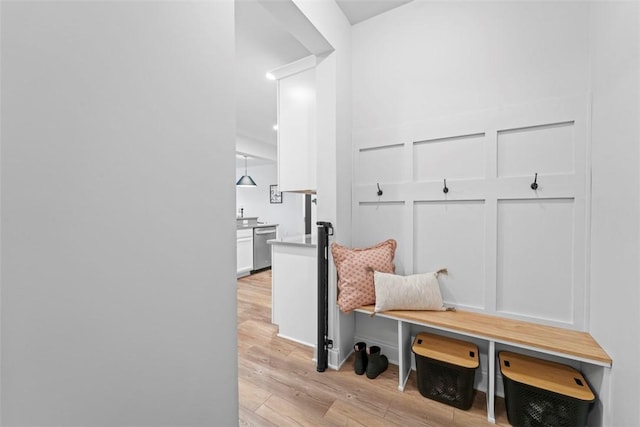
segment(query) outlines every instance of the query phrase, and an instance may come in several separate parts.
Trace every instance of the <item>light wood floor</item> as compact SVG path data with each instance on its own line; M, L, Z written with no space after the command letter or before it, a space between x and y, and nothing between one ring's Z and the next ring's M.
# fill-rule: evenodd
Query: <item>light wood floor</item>
M397 391L398 377L398 366L390 365L388 370L373 380L354 374L351 359L338 371L329 369L323 373L316 372L312 349L276 336L277 326L271 324L271 271L267 270L238 280L238 342L240 425L247 426L427 426L435 427L458 426L493 426L486 421L485 394L477 392L472 409L464 411L424 398L418 392L415 372L411 373L405 392ZM497 399L496 409L498 425L508 426L503 399Z

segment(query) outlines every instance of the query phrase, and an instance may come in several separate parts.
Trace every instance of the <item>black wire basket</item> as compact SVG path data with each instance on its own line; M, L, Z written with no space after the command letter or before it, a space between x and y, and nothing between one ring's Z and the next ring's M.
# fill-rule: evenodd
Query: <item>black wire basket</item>
M475 371L478 364L478 349L474 344L439 336L421 333L416 338L412 349L415 355L418 389L422 396L434 400L465 410L470 408L473 402ZM447 362L419 354L427 346L438 346L440 340L445 340L450 343L454 342L460 345L454 347L454 351L458 350L457 356L465 358L476 367L467 367Z

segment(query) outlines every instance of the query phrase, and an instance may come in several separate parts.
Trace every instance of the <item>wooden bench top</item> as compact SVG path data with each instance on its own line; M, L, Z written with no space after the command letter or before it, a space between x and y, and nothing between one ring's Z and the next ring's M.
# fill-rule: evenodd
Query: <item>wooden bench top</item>
M558 354L572 356L578 360L593 361L600 365L611 366L612 360L589 333L517 320L486 314L461 310L453 311L419 311L394 310L376 313L377 316L444 329L508 344L515 344L534 349L539 349ZM374 304L355 310L360 312L369 314L374 313Z

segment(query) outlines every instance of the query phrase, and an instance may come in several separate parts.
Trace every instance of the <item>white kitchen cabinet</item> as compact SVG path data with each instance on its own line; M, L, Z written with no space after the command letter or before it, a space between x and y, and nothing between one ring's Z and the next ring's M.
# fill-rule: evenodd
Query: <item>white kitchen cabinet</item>
M237 229L237 277L248 275L253 268L253 228Z
M316 187L316 101L315 68L311 68L278 79L278 182L280 191L315 193Z

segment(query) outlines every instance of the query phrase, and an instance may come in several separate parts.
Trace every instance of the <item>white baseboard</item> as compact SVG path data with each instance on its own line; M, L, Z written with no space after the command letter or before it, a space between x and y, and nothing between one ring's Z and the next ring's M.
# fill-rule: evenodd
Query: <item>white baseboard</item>
M247 270L242 270L237 272L237 277L236 275L237 280L239 278L245 277L249 275L250 275L251 270L249 269Z
M311 347L315 349L315 344L311 344L282 334L281 333L277 333L277 335L278 337L286 339L308 347Z
M350 356L353 350L346 352L342 352L338 349L330 349L328 356L328 366L335 370L339 370ZM345 355L342 358L341 355Z

